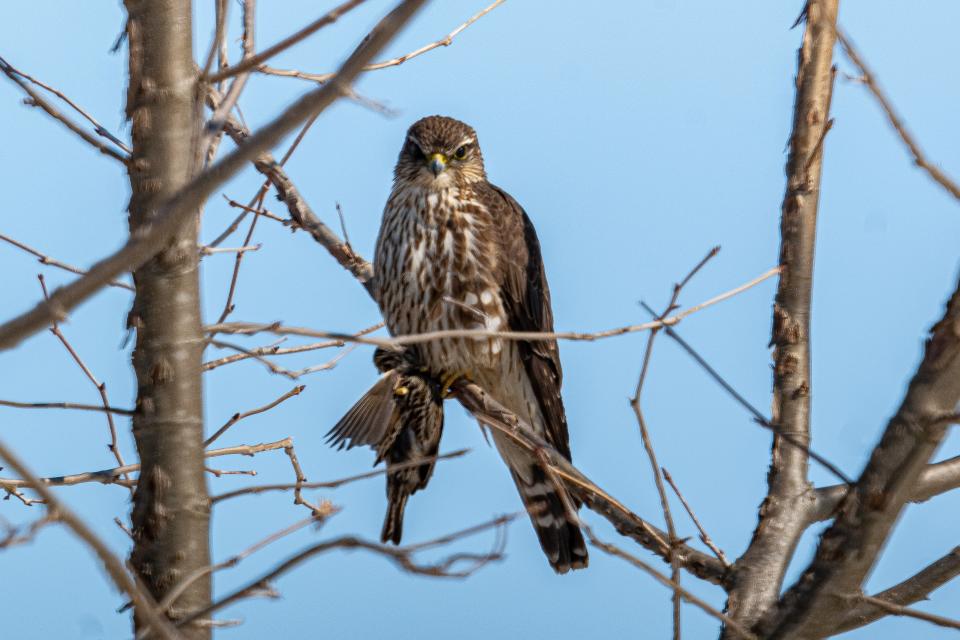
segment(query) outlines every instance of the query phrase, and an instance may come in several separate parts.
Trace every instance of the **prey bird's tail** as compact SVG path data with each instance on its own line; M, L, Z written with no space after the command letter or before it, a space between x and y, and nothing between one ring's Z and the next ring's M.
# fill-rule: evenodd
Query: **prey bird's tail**
M346 414L328 434L328 442L340 448L368 445L376 452L375 464L386 460L388 507L380 539L398 544L401 540L404 509L410 495L426 487L434 468L444 421L443 398L439 384L422 371L412 359L379 349L375 355L375 364L384 374Z

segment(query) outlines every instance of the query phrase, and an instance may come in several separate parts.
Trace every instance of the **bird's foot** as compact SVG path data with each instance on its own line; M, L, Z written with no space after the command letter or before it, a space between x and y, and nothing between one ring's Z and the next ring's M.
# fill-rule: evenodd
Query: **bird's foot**
M460 379L471 381L472 379L468 372L461 371L444 374L441 379L441 389L440 394L442 398L446 399L450 395L452 386Z

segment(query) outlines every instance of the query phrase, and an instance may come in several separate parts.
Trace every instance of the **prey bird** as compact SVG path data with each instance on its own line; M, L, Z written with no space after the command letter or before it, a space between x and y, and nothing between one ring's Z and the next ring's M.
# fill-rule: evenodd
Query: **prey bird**
M374 282L377 301L391 335L405 335L452 329L553 332L551 301L536 231L524 210L508 193L488 181L476 132L463 122L444 116L429 116L409 127L395 169L393 187L384 211L374 259ZM440 339L408 345L427 378L419 378L408 370L415 380L440 380L443 395L458 378L467 377L521 418L568 460L570 455L566 417L560 391L562 372L556 340L517 341L486 336ZM547 476L534 458L499 431L491 429L493 441L511 473L544 552L555 572L587 567L588 555L575 509L580 506ZM369 434L384 428L381 415L357 415L357 421L372 420ZM405 428L416 434L430 431L407 423Z
M413 359L415 352L408 350L399 353L378 348L374 355L375 366L383 374L368 392L354 405L328 434L328 441L340 448L368 445L376 451L375 465L385 460L387 464L387 488L388 508L381 535L381 541L401 542L404 509L411 494L426 487L434 468L443 426L443 400L439 383L425 375L422 367Z

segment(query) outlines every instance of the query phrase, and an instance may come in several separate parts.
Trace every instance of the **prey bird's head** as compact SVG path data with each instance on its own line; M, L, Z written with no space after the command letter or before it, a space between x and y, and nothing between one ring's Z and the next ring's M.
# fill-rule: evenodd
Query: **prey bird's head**
M463 122L443 116L428 116L414 123L409 129L395 169L395 180L430 189L439 189L456 186L460 187L486 178L482 158L475 131Z

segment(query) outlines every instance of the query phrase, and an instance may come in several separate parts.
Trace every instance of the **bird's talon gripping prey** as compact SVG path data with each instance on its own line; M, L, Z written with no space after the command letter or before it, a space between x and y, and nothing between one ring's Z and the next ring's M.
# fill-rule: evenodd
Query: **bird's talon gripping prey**
M445 399L451 395L451 390L454 385L459 379L471 380L469 374L461 372L452 372L444 375L441 380L440 393L441 397Z
M408 335L450 330L553 332L550 296L536 232L522 207L509 194L488 181L476 132L464 123L442 116L428 116L410 126L395 168L393 188L385 207L374 260L378 302L391 335ZM388 464L388 512L382 539L400 541L400 522L408 495L425 486L434 462L391 471L391 466L436 454L443 420L443 399L457 380L469 371L471 380L514 414L565 458L570 459L566 418L560 391L562 374L556 341L511 341L495 338L451 337L406 346L403 354L375 353L375 361L383 376L331 431L333 442L371 445ZM587 551L577 518L564 504L580 504L550 480L536 460L502 433L493 430L492 437L513 478L549 563L559 573L588 566Z

